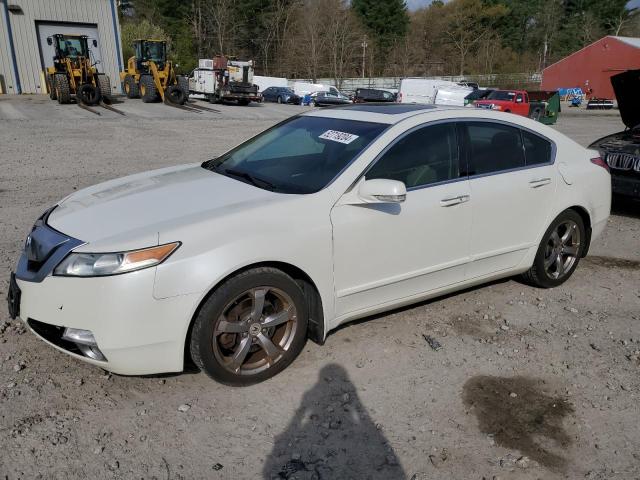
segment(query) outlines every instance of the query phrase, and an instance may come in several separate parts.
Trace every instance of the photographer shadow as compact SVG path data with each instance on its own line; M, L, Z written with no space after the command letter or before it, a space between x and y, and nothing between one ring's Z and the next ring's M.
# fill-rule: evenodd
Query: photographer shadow
M266 480L283 479L312 480L333 479L383 479L387 480L406 479L405 474L393 450L382 432L370 418L344 368L336 364L329 364L320 371L318 380L314 386L304 394L301 404L285 431L275 438L274 447L264 466L263 476Z

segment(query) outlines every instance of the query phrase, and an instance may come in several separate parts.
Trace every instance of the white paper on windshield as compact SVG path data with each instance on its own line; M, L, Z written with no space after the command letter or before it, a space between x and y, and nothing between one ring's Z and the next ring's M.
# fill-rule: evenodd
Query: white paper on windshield
M328 130L319 136L319 138L333 141L345 144L349 144L358 138L360 136L344 132L332 130Z

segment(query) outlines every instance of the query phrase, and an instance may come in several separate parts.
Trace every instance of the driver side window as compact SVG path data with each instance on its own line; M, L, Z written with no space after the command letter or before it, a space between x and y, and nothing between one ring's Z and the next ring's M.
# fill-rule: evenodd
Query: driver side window
M429 185L459 178L460 173L455 123L443 123L420 128L404 136L386 151L365 175L366 179L389 179L401 181L409 188Z

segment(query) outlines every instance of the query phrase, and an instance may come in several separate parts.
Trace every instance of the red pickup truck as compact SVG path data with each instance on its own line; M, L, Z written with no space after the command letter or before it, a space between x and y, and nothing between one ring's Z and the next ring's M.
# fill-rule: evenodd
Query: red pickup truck
M474 104L477 108L484 108L508 112L535 119L547 124L554 124L561 109L557 92L549 91L541 91L529 92L522 90L494 90L486 97L480 100L475 101Z
M512 90L493 90L486 98L475 102L475 106L479 108L486 108L513 113L524 116L529 116L530 109L528 93L526 91Z

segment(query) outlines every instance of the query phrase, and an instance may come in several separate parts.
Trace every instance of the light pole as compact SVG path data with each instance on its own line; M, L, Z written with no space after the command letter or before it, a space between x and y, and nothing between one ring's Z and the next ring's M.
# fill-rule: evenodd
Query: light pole
M362 51L362 77L364 80L365 76L365 69L366 49L368 45L367 42L367 37L365 36L363 41L361 44L363 50Z

